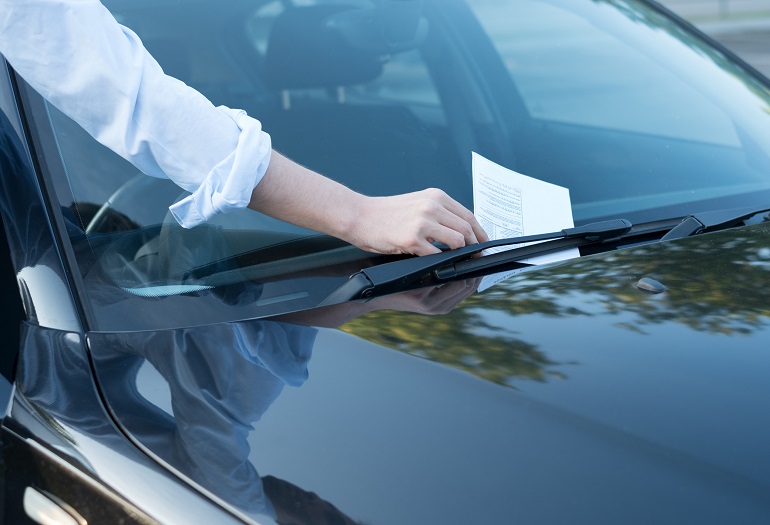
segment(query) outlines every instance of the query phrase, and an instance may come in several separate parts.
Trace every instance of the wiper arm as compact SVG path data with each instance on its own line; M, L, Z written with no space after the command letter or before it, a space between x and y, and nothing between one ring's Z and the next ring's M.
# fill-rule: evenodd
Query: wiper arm
M662 237L661 241L669 240L687 237L711 231L733 227L738 225L753 216L763 212L770 211L769 207L761 208L753 207L755 208L744 208L721 210L707 211L694 214L687 217L679 224Z
M620 236L629 231L633 225L625 219L615 219L562 230L558 232L494 240L436 254L399 260L364 269L352 275L348 281L323 301L319 306L323 306L371 296L376 292L402 288L432 273L440 280L445 280L459 275L562 250L604 241ZM465 261L473 255L487 249L534 242L539 244L518 247L511 250ZM461 267L464 261L470 266Z

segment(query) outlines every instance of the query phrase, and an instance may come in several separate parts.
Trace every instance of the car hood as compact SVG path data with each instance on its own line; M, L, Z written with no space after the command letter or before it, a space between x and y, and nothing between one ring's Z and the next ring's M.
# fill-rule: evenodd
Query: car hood
M770 376L770 225L764 224L664 243L642 245L529 270L472 295L449 312L416 306L435 290L411 292L407 308L424 312L374 311L350 320L339 329L306 327L270 319L170 331L135 333L93 333L88 336L99 383L117 421L145 450L245 520L287 523L533 523L766 522L770 515L770 412L765 408ZM305 319L320 326L326 314L321 309ZM658 294L643 289L640 279L655 280Z

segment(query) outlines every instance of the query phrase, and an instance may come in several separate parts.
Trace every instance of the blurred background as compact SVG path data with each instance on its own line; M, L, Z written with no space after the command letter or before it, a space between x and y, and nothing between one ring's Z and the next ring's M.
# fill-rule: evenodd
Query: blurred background
M661 4L697 26L712 37L743 58L747 62L770 78L770 0L658 0Z

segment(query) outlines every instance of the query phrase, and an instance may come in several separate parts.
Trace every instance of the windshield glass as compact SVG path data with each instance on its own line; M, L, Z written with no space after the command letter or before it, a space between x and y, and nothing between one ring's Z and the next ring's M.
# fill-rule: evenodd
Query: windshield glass
M120 22L134 30L166 72L202 92L215 104L244 109L262 122L276 149L297 161L367 195L391 195L437 186L472 210L471 155L472 150L517 172L569 188L576 224L608 217L623 217L636 222L681 216L700 210L770 203L770 90L767 83L647 2L627 0L425 0L426 37L396 54L372 54L370 64L351 59L342 49L320 61L314 32L300 29L322 25L328 12L372 8L367 0L298 0L162 1L110 0L104 2ZM43 114L53 130L47 163L62 162L59 170L51 168L57 193L71 221L75 249L100 330L182 326L262 316L315 306L355 270L379 262L370 255L336 241L249 210L224 215L197 229L181 230L168 213L168 206L186 194L171 182L146 176L99 144L51 106Z

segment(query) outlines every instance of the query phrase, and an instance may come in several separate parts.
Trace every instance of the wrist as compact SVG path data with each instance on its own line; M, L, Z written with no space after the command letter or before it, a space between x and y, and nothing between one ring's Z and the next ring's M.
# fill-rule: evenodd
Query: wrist
M346 188L345 189L348 193L342 201L335 202L338 211L331 235L335 236L359 247L363 247L363 236L361 230L365 220L366 215L371 211L371 198Z

